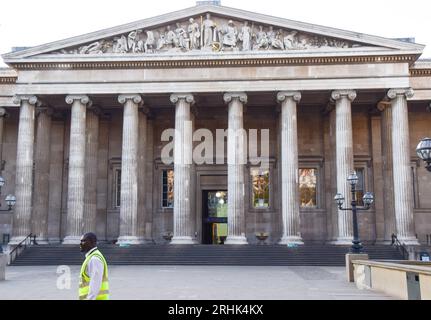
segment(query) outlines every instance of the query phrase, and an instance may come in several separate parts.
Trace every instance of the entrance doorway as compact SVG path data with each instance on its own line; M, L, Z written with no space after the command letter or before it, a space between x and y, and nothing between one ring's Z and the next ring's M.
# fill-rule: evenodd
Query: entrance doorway
M223 244L227 236L227 190L216 190L214 191L203 191L202 199L203 207L202 243L205 244Z

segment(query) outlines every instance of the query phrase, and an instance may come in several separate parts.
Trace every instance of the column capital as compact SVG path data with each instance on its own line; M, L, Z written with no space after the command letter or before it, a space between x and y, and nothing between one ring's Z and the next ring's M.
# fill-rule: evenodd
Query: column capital
M21 104L23 102L21 101L26 101L31 105L35 106L39 106L42 104L38 97L34 95L15 95L13 98L13 102L17 104Z
M172 93L170 97L170 101L175 104L180 100L184 100L188 103L190 104L194 104L195 103L194 96L190 93Z
M387 94L387 97L392 100L396 98L396 97L400 95L404 95L407 98L411 98L414 96L414 92L412 88L397 88L393 89L390 89Z
M94 115L99 116L102 114L102 111L100 107L96 105L93 105L88 108L88 111L92 112Z
M141 105L138 110L140 112L146 115L146 116L150 116L151 112L151 111L149 107L145 105Z
M8 117L8 114L5 108L1 107L0 108L0 118L4 118Z
M391 102L389 101L381 101L377 104L376 108L381 112L382 112L388 108L392 107L391 106Z
M233 99L237 99L244 104L245 104L248 102L248 98L246 93L242 92L227 92L229 93L225 93L223 97L225 103L230 103Z
M47 115L48 116L52 116L53 114L53 109L51 107L45 106L41 106L43 107L37 107L36 110L36 116L38 116L43 113Z
M302 97L301 92L297 91L283 91L277 93L277 102L281 103L282 102L289 98L293 99L295 102L299 102L300 101Z
M339 100L343 97L346 97L352 102L356 99L357 95L356 91L354 90L334 90L331 94L331 99L335 101Z
M143 104L144 102L141 95L137 94L130 94L128 95L119 95L118 98L118 102L121 104L125 104L128 100L132 100L135 104Z
M82 104L87 106L91 106L92 103L90 99L87 95L67 95L65 99L66 103L68 104L72 104L75 102L73 101L79 100Z

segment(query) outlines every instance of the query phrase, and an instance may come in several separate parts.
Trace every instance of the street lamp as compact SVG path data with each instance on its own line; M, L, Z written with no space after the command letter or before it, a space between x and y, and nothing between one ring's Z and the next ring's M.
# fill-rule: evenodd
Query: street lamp
M10 194L6 196L5 200L8 206L8 209L0 209L0 211L9 211L13 209L11 208L15 205L16 201L16 197L13 195ZM5 180L4 178L0 176L0 196L1 194L1 189L5 184ZM0 205L1 207L1 203Z
M359 179L355 171L346 179L351 184L351 193L352 197L351 204L351 208L344 208L342 207L345 200L344 196L338 192L334 198L336 202L339 209L345 211L352 211L353 215L353 238L352 243L351 252L357 254L361 253L362 249L361 242L359 238L357 216L357 211L364 211L370 209L371 205L374 201L374 197L372 193L368 192L367 191L363 197L364 207L357 207L356 192L356 185Z
M425 162L426 162L426 169L431 172L431 139L429 138L423 138L419 143L416 149L416 152L419 157Z

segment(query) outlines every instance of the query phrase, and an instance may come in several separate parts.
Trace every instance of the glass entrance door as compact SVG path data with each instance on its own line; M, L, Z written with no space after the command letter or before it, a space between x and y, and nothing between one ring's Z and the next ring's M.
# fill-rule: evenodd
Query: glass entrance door
M227 235L227 190L220 190L218 191L203 191L203 238L202 240L203 244L223 244L226 239Z

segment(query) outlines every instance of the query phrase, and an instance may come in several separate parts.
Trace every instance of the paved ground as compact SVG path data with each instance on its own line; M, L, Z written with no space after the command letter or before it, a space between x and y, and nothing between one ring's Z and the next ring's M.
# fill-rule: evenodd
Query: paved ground
M154 300L304 300L388 300L392 298L376 292L357 289L355 285L345 281L345 267L277 267L205 266L111 266L109 271L111 298L116 300L131 299ZM77 294L79 267L75 266L58 268L54 266L23 267L11 266L6 269L6 281L0 281L0 300L11 299L17 299L76 300Z

